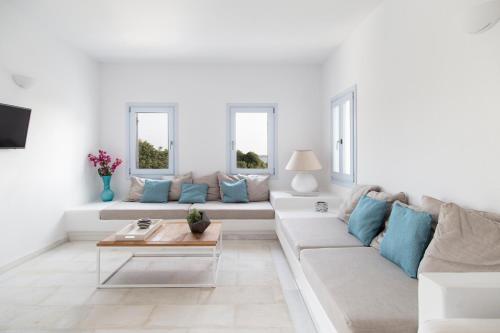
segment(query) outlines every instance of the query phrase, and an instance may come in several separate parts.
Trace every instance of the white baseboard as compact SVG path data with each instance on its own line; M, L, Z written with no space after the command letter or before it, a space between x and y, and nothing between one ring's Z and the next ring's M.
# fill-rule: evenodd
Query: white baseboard
M19 258L8 264L0 267L0 274L5 272L18 266L50 250L67 242L68 240L68 236L65 237L50 244L38 250Z

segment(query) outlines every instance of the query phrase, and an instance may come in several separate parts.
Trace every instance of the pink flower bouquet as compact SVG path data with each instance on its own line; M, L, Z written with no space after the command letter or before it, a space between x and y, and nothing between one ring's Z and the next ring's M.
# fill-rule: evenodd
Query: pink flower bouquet
M94 167L98 168L98 173L101 177L104 176L111 176L116 170L119 165L121 165L122 161L121 159L117 158L112 163L112 158L107 152L103 150L99 150L99 154L96 156L88 153L88 160L92 163Z

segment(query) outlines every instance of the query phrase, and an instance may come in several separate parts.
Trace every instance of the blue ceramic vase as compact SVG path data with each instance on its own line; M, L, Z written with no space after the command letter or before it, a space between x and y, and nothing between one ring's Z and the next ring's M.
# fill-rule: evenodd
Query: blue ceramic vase
M105 202L112 201L114 197L114 192L110 189L111 176L101 176L103 183L103 190L100 195L102 201Z

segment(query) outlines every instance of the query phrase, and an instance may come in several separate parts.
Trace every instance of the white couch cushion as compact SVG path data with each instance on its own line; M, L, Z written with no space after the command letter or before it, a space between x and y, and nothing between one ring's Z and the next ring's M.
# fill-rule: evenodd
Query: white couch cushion
M401 269L384 258L374 248L360 247L350 248L316 249L308 249L301 251L301 264L305 275L307 279L327 314L339 333L347 332L352 333L381 333L416 333L418 324L417 287L417 280L407 277Z
M359 240L347 232L347 224L336 218L319 218L315 219L291 219L279 220L279 225L287 241L294 251L296 256L300 259L300 251L304 249L319 248L352 247L362 247L363 245Z
M238 203L229 203L217 202L213 202L199 203L193 204L192 209L197 209L206 213L210 219L274 219L274 210L270 203L271 202L260 202Z

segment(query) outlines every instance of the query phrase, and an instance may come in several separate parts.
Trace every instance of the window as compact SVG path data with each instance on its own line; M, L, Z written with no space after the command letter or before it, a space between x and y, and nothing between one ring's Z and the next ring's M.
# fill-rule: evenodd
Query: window
M332 180L341 183L348 184L352 184L356 183L356 157L357 153L356 142L356 88L354 87L344 93L334 98L331 104L331 149L332 159L331 164Z
M143 175L155 175L174 174L175 160L174 134L175 114L175 105L135 105L129 107L130 148L129 169L130 174Z
M231 173L235 174L239 173L244 174L275 174L275 125L276 107L273 105L228 105L229 121L229 129L230 133L229 138L229 169Z

